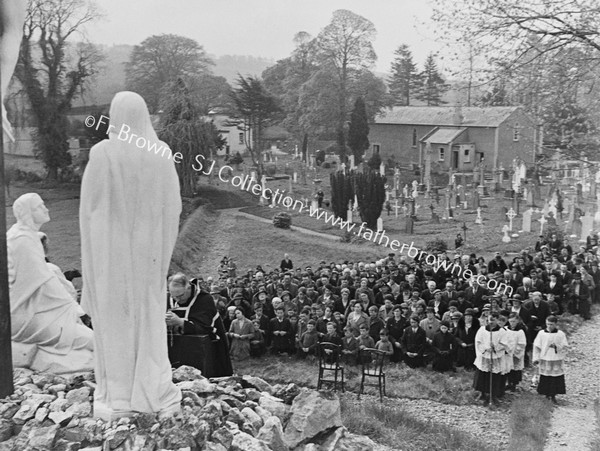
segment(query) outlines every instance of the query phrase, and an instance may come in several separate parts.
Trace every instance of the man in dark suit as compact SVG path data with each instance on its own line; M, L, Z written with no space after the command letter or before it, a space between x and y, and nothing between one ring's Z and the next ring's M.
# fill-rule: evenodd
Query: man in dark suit
M587 320L591 319L590 310L591 307L590 302L590 294L588 286L582 282L582 277L580 273L575 273L568 290L569 304L569 311L574 314L580 314L583 318Z
M424 330L419 327L419 320L417 316L412 316L410 319L410 326L405 329L401 339L401 347L405 363L412 368L420 367L424 365L423 355L426 345L426 335Z
M488 294L486 289L479 285L479 283L473 278L471 278L469 287L465 289L465 300L471 304L477 311L478 315L480 315L483 307L486 303L483 297Z

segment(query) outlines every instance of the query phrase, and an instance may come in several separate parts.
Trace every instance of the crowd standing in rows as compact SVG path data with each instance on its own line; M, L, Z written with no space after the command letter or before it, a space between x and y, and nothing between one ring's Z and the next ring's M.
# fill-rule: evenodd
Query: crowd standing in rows
M232 359L237 361L266 354L294 355L301 359L315 354L321 341L341 345L343 361L356 365L359 349L374 348L385 352L391 362L414 368L431 366L434 371L456 371L456 366L474 370L474 385L484 403L495 402L508 390L513 392L522 379L522 370L530 363L539 367L538 392L555 401L555 395L565 393L563 361L567 343L564 333L557 329L557 315L567 312L589 319L591 303L600 302L600 273L597 254L598 238L594 234L575 252L566 240L559 242L554 234L550 240L539 239L534 250L525 250L509 260L498 253L489 261L475 255L450 255L444 251L437 255L438 261L453 261L445 268L419 260L391 254L375 262L321 262L317 265L297 268L286 253L278 269L266 273L260 266L239 276L233 259L224 258L219 267L219 279L188 278L182 274L173 275L169 280L170 297L167 324L182 334L196 333L226 346ZM231 373L231 365L225 362L222 371L202 361L198 366L213 376ZM477 282L477 275L503 283L503 291L494 292ZM457 267L470 270L475 276L467 280L458 275ZM203 297L202 307L190 308L190 302Z

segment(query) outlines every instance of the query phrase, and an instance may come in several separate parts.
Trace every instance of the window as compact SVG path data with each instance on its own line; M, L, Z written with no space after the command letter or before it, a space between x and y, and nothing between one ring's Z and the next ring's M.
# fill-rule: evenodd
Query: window
M444 161L445 159L445 149L442 147L440 147L439 150L439 156L438 161Z
M513 141L517 142L520 138L520 130L519 123L515 123L513 130Z
M465 148L464 151L464 162L471 162L470 148Z
M380 151L380 144L373 144L373 154L379 153Z
M244 134L245 133L241 132L239 134L239 144L244 144Z
M417 147L417 133L416 129L413 129L412 140L412 147Z

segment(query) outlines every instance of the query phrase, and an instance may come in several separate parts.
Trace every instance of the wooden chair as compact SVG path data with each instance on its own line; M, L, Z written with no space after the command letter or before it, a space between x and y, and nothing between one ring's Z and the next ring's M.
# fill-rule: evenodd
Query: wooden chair
M333 384L334 391L336 391L339 383L343 394L344 390L344 368L340 364L341 346L335 344L330 342L323 342L318 344L319 369L317 389L321 389L323 383ZM326 372L328 376L326 378Z
M364 385L378 386L380 397L380 401L383 401L383 397L385 394L385 373L383 368L386 354L382 351L371 348L367 348L359 351L359 362L362 367L362 373L360 389L358 396L360 400L360 396L364 391ZM365 382L366 378L377 378L377 384Z

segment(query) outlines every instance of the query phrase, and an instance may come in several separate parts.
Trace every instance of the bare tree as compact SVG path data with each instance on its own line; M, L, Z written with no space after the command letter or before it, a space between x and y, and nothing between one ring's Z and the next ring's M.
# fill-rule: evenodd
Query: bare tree
M95 74L102 56L92 44L81 42L73 46L69 41L76 37L83 38L82 30L85 25L100 16L94 4L81 0L30 0L24 27L24 33L16 75L26 93L37 123L36 154L45 164L50 179L57 179L59 170L67 166L71 160L68 151L68 128L67 113L70 109L73 100L89 78Z

